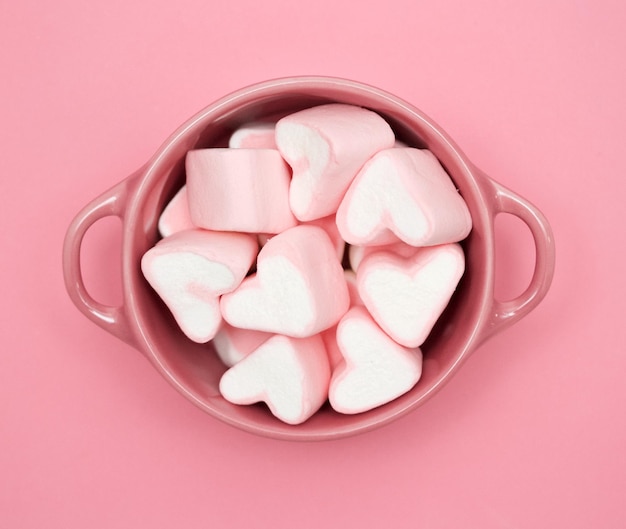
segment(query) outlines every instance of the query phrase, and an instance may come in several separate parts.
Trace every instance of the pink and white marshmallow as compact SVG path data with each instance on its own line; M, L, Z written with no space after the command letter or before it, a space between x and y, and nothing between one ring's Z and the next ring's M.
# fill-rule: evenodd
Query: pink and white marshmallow
M190 217L186 186L183 186L168 203L160 215L158 222L158 231L162 237L167 237L177 232L189 229L192 229L196 227L192 222Z
M289 195L291 209L299 220L308 221L327 216L335 212L348 187L362 165L377 151L394 146L395 136L389 124L377 113L357 106L336 103L312 107L289 115L277 121L275 136L278 149L292 168L293 174Z
M346 414L352 414L364 412L390 402L410 390L420 379L422 371L422 354L420 348L406 348L393 341L374 321L365 308L356 306L352 308L342 319L337 328L336 338L343 360L333 371L329 388L329 402L336 411Z
M272 237L260 251L257 258L257 271L245 279L237 289L221 298L221 309L224 319L232 326L274 333L295 337L307 337L332 327L349 308L349 295L343 270L329 236L320 227L300 225Z
M346 193L337 213L337 225L345 241L354 245L386 244L401 240L412 246L428 246L456 242L466 238L471 229L472 221L468 208L449 176L434 155L428 150L409 148L394 148L378 152L361 169Z
M245 405L260 402L265 402L274 416L289 424L301 424L313 415L327 399L330 371L327 355L322 341L319 335L303 338L294 338L275 334L252 352L225 372L220 380L219 388L223 397L231 403Z
M192 340L199 343L206 343L216 335L222 321L219 303L219 296L236 288L244 278L255 258L258 246L255 238L246 234L213 232L197 229L178 232L160 241L143 255L141 262L142 271L146 279L168 307L184 334Z
M228 146L231 148L247 148L276 149L275 134L275 123L271 122L251 122L240 127L230 136Z
M377 252L365 257L358 268L357 277L357 285L360 296L373 318L384 331L399 344L408 347L418 347L424 342L449 302L464 272L465 262L463 250L458 243L421 248L411 257L405 258L391 252Z
M278 233L296 225L297 221L289 207L289 186L291 179L291 171L278 151L270 149L245 149L212 148L189 151L186 158L186 170L189 208L192 221L196 226L210 230L256 233Z

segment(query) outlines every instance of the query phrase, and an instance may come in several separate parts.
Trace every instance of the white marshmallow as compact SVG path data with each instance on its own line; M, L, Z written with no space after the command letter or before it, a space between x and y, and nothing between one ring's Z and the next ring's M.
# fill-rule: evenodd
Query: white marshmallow
M318 226L299 225L271 238L260 251L257 258L257 272L246 278L236 290L221 297L221 308L224 319L233 326L299 337L307 337L329 328L338 322L349 306L349 295L343 271L329 236Z
M464 272L464 254L462 248L456 243L422 248L411 257L404 258L390 252L377 252L365 257L358 268L357 277L358 290L363 302L376 322L398 343L407 347L418 347L424 342L449 302Z
M399 239L413 246L428 246L460 241L470 233L472 222L468 208L452 181L431 151L411 148L392 148L377 153L364 165L346 193L337 213L337 225L342 236L347 243L356 245L393 243Z
M350 183L362 165L377 151L393 146L395 139L393 131L384 119L374 112L357 106L341 104L327 104L306 109L287 116L279 120L276 125L276 142L278 149L292 168L293 176L289 192L291 209L299 220L308 221L327 216L336 212L338 206Z
M192 340L199 343L206 343L214 337L222 320L219 305L219 295L234 290L242 281L254 260L258 246L255 238L246 234L213 232L197 229L178 232L160 241L143 255L141 263L142 271L146 279L168 307L183 332Z
M329 402L336 411L346 414L352 414L364 412L390 402L408 391L418 382L422 371L422 354L420 348L408 349L394 342L372 319L364 307L353 307L342 319L337 328L337 342L344 360L337 366L332 375L329 390Z
M220 391L224 398L232 403L245 405L264 401L274 416L289 424L300 424L313 415L326 401L330 376L330 370L324 345L319 335L299 339L278 335L274 335L239 362L225 372L220 381Z

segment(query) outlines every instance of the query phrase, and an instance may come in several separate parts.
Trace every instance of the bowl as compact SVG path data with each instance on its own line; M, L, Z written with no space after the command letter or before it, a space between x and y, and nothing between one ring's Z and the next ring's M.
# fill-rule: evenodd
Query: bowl
M308 441L339 438L371 430L389 423L422 405L448 382L469 356L489 337L518 321L539 304L548 291L554 271L555 248L551 229L544 215L528 201L486 175L470 162L453 140L435 123L416 107L381 89L351 80L328 77L290 77L263 82L238 90L209 105L178 128L162 145L146 164L87 204L76 216L67 230L63 252L64 278L69 296L79 310L93 322L138 350L167 381L191 402L214 417L248 432L280 439ZM469 208L473 223L472 232L462 243L466 258L466 271L453 297L422 348L424 359L421 379L409 392L389 403L361 414L345 415L336 412L327 404L302 425L288 425L275 418L264 405L240 406L231 404L220 396L219 379L226 370L209 344L197 344L186 338L176 325L170 313L143 277L140 265L141 256L159 240L157 224L161 211L185 181L184 166L185 154L192 149L226 146L231 133L242 124L263 119L275 119L298 110L330 102L344 103L369 108L384 117L393 128L398 139L413 147L427 148L435 154L454 182ZM84 284L80 261L81 246L85 233L98 219L117 215L123 222L122 250L122 284L123 300L120 306L110 306L100 303L89 294ZM494 296L495 255L494 222L496 216L504 213L516 216L527 225L532 235L536 252L532 277L526 289L514 299L499 302Z

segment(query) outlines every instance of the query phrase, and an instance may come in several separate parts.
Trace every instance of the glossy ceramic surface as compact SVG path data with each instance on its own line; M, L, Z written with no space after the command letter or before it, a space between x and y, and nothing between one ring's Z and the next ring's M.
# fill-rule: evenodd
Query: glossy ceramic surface
M549 288L554 270L555 249L550 226L541 212L529 202L487 176L473 165L445 132L414 106L382 90L356 82L329 77L296 77L268 81L239 90L208 106L180 127L143 167L89 203L77 215L67 231L64 249L64 272L67 290L78 309L94 322L139 350L168 381L189 400L213 416L247 431L276 438L298 440L332 439L366 431L385 424L421 405L446 383L481 342L525 316L542 300ZM437 156L452 178L470 209L473 221L472 233L463 243L466 256L466 272L451 302L423 347L424 363L422 378L410 392L382 407L354 416L340 415L326 406L304 424L292 426L279 422L262 405L242 407L230 404L221 397L218 390L219 380L225 369L209 346L192 343L178 329L172 317L142 276L139 264L142 256L158 240L157 223L160 212L184 182L184 157L189 149L226 145L229 134L241 124L262 118L275 117L325 102L339 102L367 107L379 113L391 124L399 139L410 145L429 149ZM106 216L119 216L123 223L122 258L123 304L119 307L106 306L91 297L85 289L80 268L80 248L85 233L94 222ZM501 302L494 300L494 219L500 212L517 216L529 227L535 243L536 261L532 278L526 290L510 301Z

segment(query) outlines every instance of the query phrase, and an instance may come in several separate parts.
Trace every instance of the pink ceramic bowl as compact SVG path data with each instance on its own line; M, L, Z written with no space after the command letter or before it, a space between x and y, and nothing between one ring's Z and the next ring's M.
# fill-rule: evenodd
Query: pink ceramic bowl
M554 242L548 222L533 205L488 177L470 162L445 132L415 107L384 91L352 81L325 77L294 77L260 83L235 92L208 106L180 127L142 168L89 203L76 217L68 229L64 249L64 274L69 295L80 311L98 325L138 349L167 380L190 401L215 417L245 430L270 437L297 440L317 440L343 437L381 426L420 406L450 379L470 354L487 338L528 314L547 293L554 270ZM388 404L359 415L341 415L326 406L302 425L290 426L273 417L263 405L239 406L231 404L219 396L218 383L225 368L213 352L210 344L201 345L191 342L180 332L170 314L144 279L140 267L141 256L158 241L157 221L164 206L184 182L184 158L189 149L226 145L228 137L236 127L249 121L278 116L325 102L338 102L367 107L381 114L393 127L399 139L412 146L430 149L446 168L467 203L473 219L473 230L463 244L466 255L466 272L451 302L423 347L424 363L421 380L410 392ZM119 216L123 223L122 260L123 304L118 307L106 306L91 297L83 284L80 263L81 243L86 232L93 223L106 216ZM494 300L494 218L499 212L515 215L528 225L534 239L537 254L534 272L528 288L514 300L503 302Z

